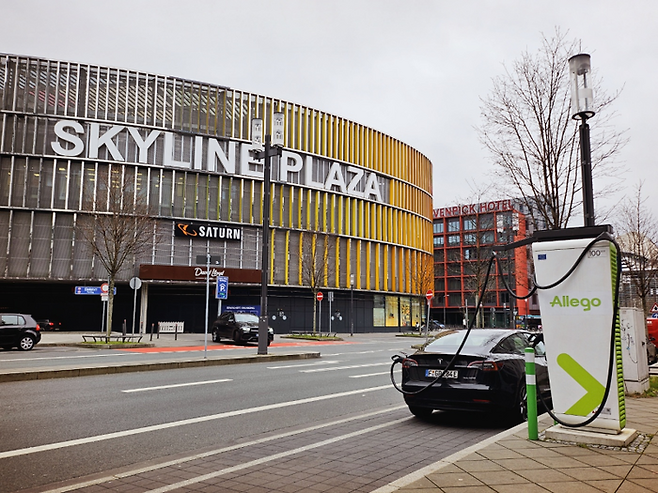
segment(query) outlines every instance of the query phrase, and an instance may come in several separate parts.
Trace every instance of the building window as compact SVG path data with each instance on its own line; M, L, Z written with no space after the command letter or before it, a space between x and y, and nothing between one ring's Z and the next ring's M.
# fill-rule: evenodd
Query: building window
M451 246L459 245L460 243L460 236L458 235L449 235L448 238L448 245Z
M477 228L477 221L475 216L468 216L470 217L465 217L463 221L463 229L469 231L476 230Z
M482 243L485 244L489 244L494 242L494 232L492 231L486 231L482 233Z
M441 221L435 222L433 224L433 232L436 234L445 232L444 231L444 224L442 220Z
M449 219L448 222L448 232L455 232L460 231L460 227L459 218L455 218L453 219Z
M472 245L476 244L477 240L477 235L474 233L468 233L463 235L463 240L464 244L471 245Z
M442 236L434 236L434 240L433 238L434 243L433 243L435 247L439 247L444 245L444 237Z

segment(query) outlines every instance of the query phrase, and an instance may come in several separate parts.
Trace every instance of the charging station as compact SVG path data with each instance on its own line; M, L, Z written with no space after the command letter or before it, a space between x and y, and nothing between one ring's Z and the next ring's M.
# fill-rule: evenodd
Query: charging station
M614 306L617 271L617 250L611 241L603 240L591 243L599 234L612 232L610 227L600 226L553 231L544 237L540 235L532 246L537 286L549 287L538 292L555 417L567 425L578 426L600 409L600 415L589 424L590 430L615 434L620 433L625 426L626 418L620 330L618 313ZM604 403L606 386L611 386Z

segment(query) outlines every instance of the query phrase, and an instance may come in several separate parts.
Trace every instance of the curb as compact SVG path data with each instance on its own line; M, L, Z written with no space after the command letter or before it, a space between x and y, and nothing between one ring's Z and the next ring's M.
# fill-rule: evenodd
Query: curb
M231 358L194 360L180 360L164 362L141 363L73 368L65 369L19 370L0 374L0 383L22 381L101 375L173 369L217 366L274 361L302 360L307 359L320 358L320 352L310 352L308 353L293 353L287 354L243 356Z

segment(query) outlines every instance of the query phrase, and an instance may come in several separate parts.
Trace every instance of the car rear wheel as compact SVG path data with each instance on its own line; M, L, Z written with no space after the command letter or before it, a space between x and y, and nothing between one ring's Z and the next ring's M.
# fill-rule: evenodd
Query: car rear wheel
M219 342L218 332L214 331L212 333L212 341L215 342Z
M35 343L34 339L30 336L25 335L21 338L18 346L20 350L25 351L31 350L34 347Z
M412 414L417 417L422 418L426 418L430 416L433 412L433 409L413 406L409 406L409 409Z

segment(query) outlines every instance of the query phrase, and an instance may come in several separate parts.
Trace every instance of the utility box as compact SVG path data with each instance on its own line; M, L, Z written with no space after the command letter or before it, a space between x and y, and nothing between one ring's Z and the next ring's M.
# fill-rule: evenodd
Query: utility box
M635 394L642 393L649 388L649 373L646 342L647 338L645 326L645 319L642 310L635 308L629 308L621 307L620 312L621 344L622 352L624 383L626 394Z

